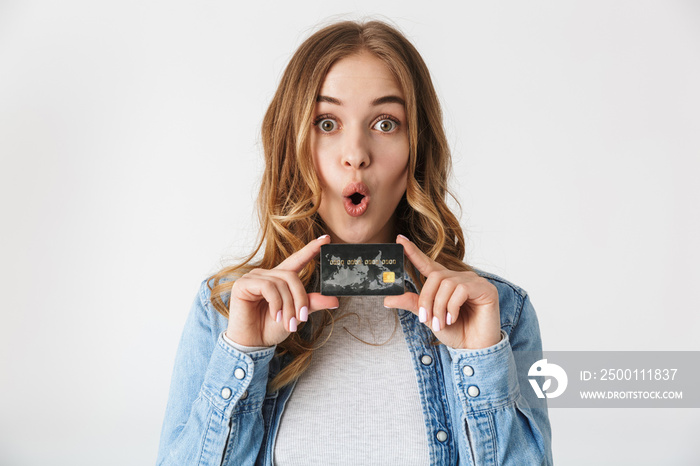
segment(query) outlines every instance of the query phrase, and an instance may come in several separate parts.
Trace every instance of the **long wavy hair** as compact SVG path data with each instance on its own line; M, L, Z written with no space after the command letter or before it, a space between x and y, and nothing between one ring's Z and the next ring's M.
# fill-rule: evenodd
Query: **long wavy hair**
M208 280L212 304L219 313L228 318L231 282L253 268L271 269L312 240L326 233L326 226L317 212L323 192L314 168L310 145L310 136L316 100L330 66L342 58L365 51L370 52L383 61L393 73L405 96L409 145L409 172L406 191L396 209L396 230L409 238L429 257L451 270L473 270L463 260L465 253L464 235L458 220L446 203L448 194L460 205L447 186L451 171L451 156L444 132L441 108L428 69L415 47L395 27L380 21L340 21L320 29L303 42L292 57L264 117L262 131L265 166L257 202L260 233L255 250L240 263L222 269ZM286 357L284 366L272 380L268 389L274 391L296 380L308 367L324 328L333 323L333 313L329 310L312 313L310 318L277 347L275 357ZM313 260L298 274L307 291L318 291L318 260ZM420 291L425 279L408 260L405 269ZM254 260L262 249L262 257Z

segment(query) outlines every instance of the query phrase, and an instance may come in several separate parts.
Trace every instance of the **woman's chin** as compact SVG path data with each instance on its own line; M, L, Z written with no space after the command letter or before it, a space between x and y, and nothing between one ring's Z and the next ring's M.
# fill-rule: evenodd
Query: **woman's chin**
M338 236L338 241L337 242L354 244L367 243L372 242L367 237L363 235L359 235L347 234L348 235Z
M378 232L368 232L350 229L343 232L336 236L339 242L347 243L354 243L358 244L363 243L379 243L386 242L379 239Z
M373 217L363 215L363 216L349 219L350 221L346 218L340 219L336 222L332 221L326 223L330 228L333 234L333 241L341 243L378 243L393 242L393 238L386 241L384 231L386 228L386 221L383 222ZM378 228L377 225L385 224L385 228Z
M370 237L367 233L360 230L356 228L342 228L333 229L334 235L334 242L343 243L365 243L369 242Z

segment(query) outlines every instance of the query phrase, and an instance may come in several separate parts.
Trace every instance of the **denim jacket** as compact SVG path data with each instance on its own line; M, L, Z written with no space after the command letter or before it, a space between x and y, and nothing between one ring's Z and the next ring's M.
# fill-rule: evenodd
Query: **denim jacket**
M408 345L420 385L419 390L429 441L430 463L434 465L552 465L550 427L545 399L526 399L520 391L528 388L527 367L516 367L513 351L526 351L536 355L542 352L538 320L527 293L522 289L495 275L474 270L497 287L499 298L502 340L493 346L477 350L454 349L443 345L430 345L433 332L410 311L398 310L399 320ZM290 384L275 392L267 393L267 384L289 360L274 356L275 347L248 353L240 352L223 340L228 321L214 309L209 300L211 294L204 280L187 319L177 352L156 465L194 466L235 465L273 465L273 450L282 413L295 385ZM406 287L415 292L416 288L406 274Z

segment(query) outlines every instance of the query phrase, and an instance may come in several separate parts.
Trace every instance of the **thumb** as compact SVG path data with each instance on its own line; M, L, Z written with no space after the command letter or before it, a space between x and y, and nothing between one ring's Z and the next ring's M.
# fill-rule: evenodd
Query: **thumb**
M390 308L394 308L407 310L417 315L418 313L418 301L419 295L415 293L409 292L403 293L405 294L394 296L387 296L384 300L384 306Z
M309 312L317 311L317 310L337 308L339 304L338 298L334 296L326 296L319 293L308 293L309 305Z

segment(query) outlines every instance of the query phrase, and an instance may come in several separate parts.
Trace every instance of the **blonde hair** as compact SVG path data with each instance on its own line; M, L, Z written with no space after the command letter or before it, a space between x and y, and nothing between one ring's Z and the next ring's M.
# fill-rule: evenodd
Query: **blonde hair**
M451 169L451 156L444 132L440 105L427 68L418 51L397 29L381 21L372 20L367 22L343 21L322 28L305 40L293 55L283 74L281 81L264 117L262 131L265 166L257 202L257 211L261 229L256 249L239 264L224 268L210 278L211 302L217 311L227 318L231 286L230 282L253 268L271 269L313 239L327 232L324 223L317 212L322 193L319 180L315 172L310 147L310 134L316 100L329 68L340 59L365 51L372 53L383 61L393 73L405 96L409 150L409 172L406 192L397 206L396 231L408 237L429 257L451 270L472 270L464 261L465 243L461 225L446 203L448 194L459 204L449 190L447 184ZM286 364L270 383L269 391L274 391L294 381L307 369L324 327L333 323L333 315L327 310L311 314L309 321L300 324L299 329L277 346L276 357L286 356ZM298 275L308 292L318 284L318 260L312 260ZM407 261L406 269L420 291L425 278ZM262 248L262 259L252 261Z

